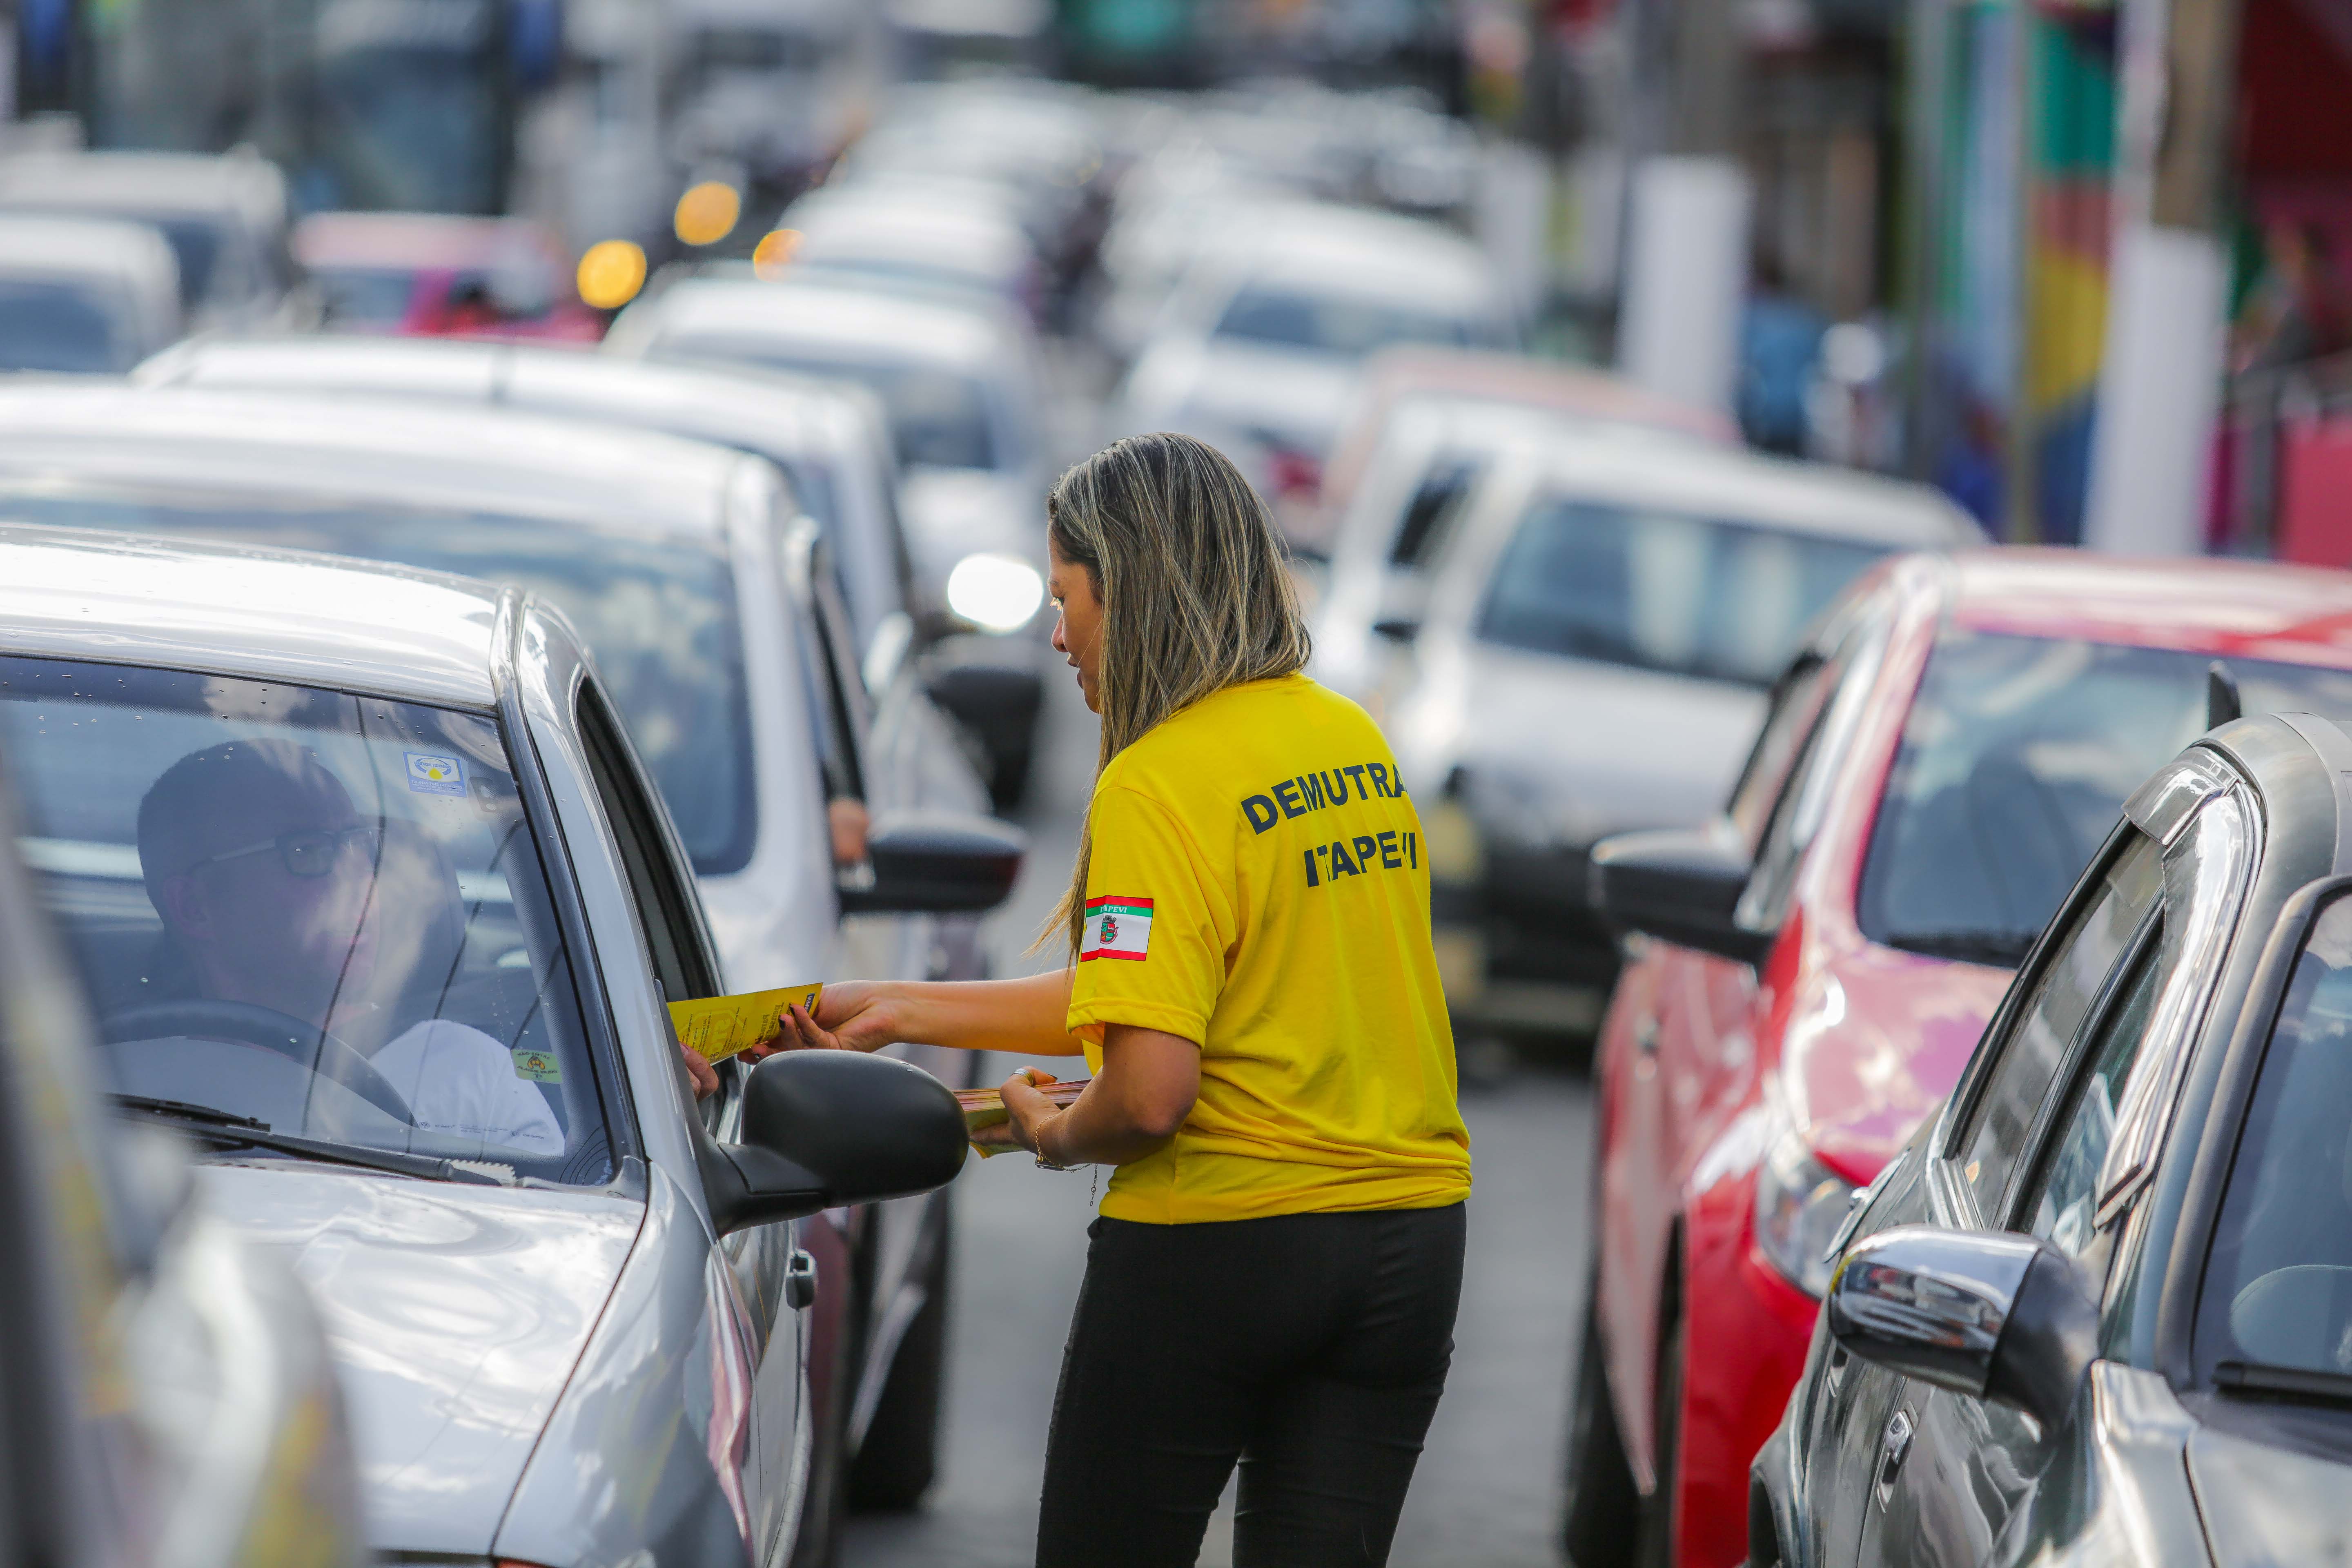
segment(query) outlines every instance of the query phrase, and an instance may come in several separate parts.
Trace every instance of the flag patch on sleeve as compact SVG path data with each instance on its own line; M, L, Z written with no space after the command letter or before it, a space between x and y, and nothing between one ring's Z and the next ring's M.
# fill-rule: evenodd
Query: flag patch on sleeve
M1143 961L1147 956L1153 906L1150 899L1118 896L1108 896L1087 900L1079 959L1082 963L1102 958Z

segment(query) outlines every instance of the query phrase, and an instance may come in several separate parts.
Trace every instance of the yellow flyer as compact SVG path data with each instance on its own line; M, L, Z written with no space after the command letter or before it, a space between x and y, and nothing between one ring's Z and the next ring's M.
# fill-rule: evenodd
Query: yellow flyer
M782 1034L781 1016L795 1002L813 1016L824 988L820 983L730 995L668 1003L668 1007L679 1042L712 1061L721 1060L753 1046L772 1042Z

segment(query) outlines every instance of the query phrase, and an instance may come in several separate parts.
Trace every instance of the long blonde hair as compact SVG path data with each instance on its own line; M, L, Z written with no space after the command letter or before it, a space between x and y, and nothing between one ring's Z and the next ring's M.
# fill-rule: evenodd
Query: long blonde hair
M1282 542L1254 490L1228 458L1202 441L1174 433L1127 437L1064 473L1047 497L1048 535L1062 560L1085 569L1102 607L1097 695L1102 720L1097 776L1119 753L1171 715L1229 686L1295 673L1306 665L1311 647ZM1071 885L1040 938L1041 944L1061 931L1074 958L1081 944L1092 846L1090 815L1081 832Z

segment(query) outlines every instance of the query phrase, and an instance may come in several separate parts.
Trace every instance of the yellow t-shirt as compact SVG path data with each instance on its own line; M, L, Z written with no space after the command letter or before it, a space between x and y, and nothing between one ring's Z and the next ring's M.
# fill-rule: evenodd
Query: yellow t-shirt
M1093 796L1086 938L1075 971L1067 1021L1097 1071L1104 1025L1153 1027L1200 1044L1200 1098L1170 1146L1116 1173L1101 1206L1108 1217L1169 1225L1301 1213L1432 1207L1461 1201L1470 1187L1467 1132L1458 1111L1453 1041L1431 941L1429 865L1418 819L1382 735L1361 709L1299 675L1231 687L1162 721L1105 768Z

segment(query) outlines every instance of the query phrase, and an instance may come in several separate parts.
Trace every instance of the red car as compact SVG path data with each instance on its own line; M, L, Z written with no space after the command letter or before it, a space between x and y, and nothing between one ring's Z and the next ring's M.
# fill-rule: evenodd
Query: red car
M1578 1568L1634 1563L1722 1568L1746 1560L1749 1466L1800 1373L1827 1269L1822 1254L1852 1201L1956 1082L2015 966L2144 777L2229 710L2352 714L2352 574L2221 561L2134 562L2053 550L1898 557L1849 589L1776 687L1763 729L1723 818L1701 832L1626 835L1595 850L1592 891L1616 926L1636 931L1598 1045L1600 1172L1596 1268L1570 1434L1565 1543Z
M602 338L604 320L576 299L571 268L555 237L530 220L425 213L333 211L310 215L296 224L291 243L296 258L320 294L327 330L337 331L484 338L506 341L592 343Z

